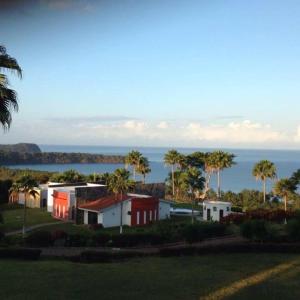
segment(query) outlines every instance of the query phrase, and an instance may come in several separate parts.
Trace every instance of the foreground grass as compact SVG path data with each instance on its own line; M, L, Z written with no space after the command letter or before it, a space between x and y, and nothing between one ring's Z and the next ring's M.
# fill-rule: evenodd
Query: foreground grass
M154 258L138 259L122 263L106 264L79 264L63 261L44 261L32 262L0 261L0 299L126 299L221 299L267 299L300 299L299 281L300 277L300 256L277 254L237 254L233 255L211 255L199 257L169 258ZM292 261L293 267L288 267ZM228 287L231 289L222 289Z
M23 223L23 206L15 206L11 208L4 207L6 208L1 207L4 221L4 225L1 225L4 232L8 232L16 230L22 229ZM42 210L38 208L27 208L26 211L26 226L31 226L39 224L57 222L57 220L53 218L52 218L51 214L46 211Z

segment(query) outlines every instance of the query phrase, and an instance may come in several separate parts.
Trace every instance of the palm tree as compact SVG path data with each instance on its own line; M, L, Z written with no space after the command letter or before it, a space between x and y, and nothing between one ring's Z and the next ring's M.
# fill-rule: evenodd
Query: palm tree
M252 172L253 176L257 179L255 180L261 180L263 184L263 188L264 204L266 201L266 180L269 179L275 179L277 175L276 174L276 168L275 164L267 160L263 160L255 164L255 165Z
M196 193L199 193L204 188L205 184L205 178L203 177L202 176L201 172L195 167L191 167L187 170L186 174L187 173L186 181L189 188L189 193L191 198L192 208L192 223L194 223L194 205Z
M17 96L16 92L8 87L9 83L8 79L6 75L2 73L3 70L8 71L8 70L14 72L21 78L22 76L22 71L17 61L12 57L7 54L5 47L0 45L0 122L4 130L9 130L12 120L12 114L11 116L12 111L18 111L18 105Z
M211 166L213 170L217 173L217 186L218 184L217 195L219 199L221 195L221 193L220 174L223 169L232 167L235 163L234 161L235 155L227 152L221 151L215 151L210 154L209 159L210 166Z
M166 165L171 167L172 185L172 194L174 197L175 193L175 184L174 179L175 181L174 175L175 169L183 163L183 155L182 155L176 150L172 149L167 152L164 157L164 161Z
M143 177L143 184L145 184L145 179L147 174L151 172L151 168L150 168L148 159L145 157L141 157L137 168L136 171L138 173L142 175Z
M133 170L133 178L135 181L136 173L136 169L138 168L140 160L142 156L142 155L139 151L133 150L125 157L125 167L132 166Z
M284 199L284 203L285 211L287 211L287 206L288 196L294 193L297 187L295 185L292 180L288 178L285 178L278 181L277 181L274 187L274 194L275 194L283 198Z
M26 212L27 198L28 196L32 196L35 198L38 193L34 188L37 186L37 182L34 180L32 176L28 175L24 175L16 181L10 191L11 192L25 193L24 194L24 200L23 219L23 224L22 233L24 238L26 231Z
M127 192L133 185L133 181L129 179L130 175L130 172L125 169L116 169L114 173L112 175L109 181L109 187L108 185L109 190L115 194L117 200L118 196L120 196L120 203L121 207L120 218L120 234L124 233L123 232L123 194Z

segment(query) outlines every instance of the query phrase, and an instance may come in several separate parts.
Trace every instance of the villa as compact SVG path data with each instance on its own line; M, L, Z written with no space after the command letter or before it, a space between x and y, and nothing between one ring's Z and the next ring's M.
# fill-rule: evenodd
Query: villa
M169 218L171 205L169 201L162 200L152 196L137 194L132 194L128 193L121 198L116 198L114 194L85 204L79 205L77 208L83 212L83 224L102 224L104 228L118 226L122 217L122 224L130 226L140 226L147 225L158 220Z

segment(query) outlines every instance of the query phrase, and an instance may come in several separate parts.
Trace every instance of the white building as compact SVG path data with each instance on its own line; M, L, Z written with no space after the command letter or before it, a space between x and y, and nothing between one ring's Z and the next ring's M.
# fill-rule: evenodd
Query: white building
M208 200L203 202L203 220L208 221L220 221L221 218L231 214L231 208L232 204L230 202L216 201L208 201Z
M123 196L123 199L116 199L114 195L105 197L79 206L79 210L83 210L83 218L84 224L102 224L103 228L120 226L121 220L121 210L122 212L122 224L129 226L141 226L149 224L158 220L165 219L170 217L170 210L171 206L170 202L156 198L151 196L135 194L128 194Z

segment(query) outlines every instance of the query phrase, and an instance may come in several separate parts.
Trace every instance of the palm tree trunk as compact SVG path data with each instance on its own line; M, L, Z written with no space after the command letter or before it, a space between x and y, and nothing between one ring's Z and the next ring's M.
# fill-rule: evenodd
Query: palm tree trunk
M284 201L285 213L287 210L287 196L284 196Z
M133 176L134 182L136 179L136 170L134 165L133 167Z
M123 212L123 200L122 198L123 194L122 191L120 195L121 195L121 196L120 211L121 209L120 216L120 234L124 233L123 232L123 214L122 216Z
M266 180L263 180L263 200L265 204L266 201Z
M26 211L27 195L28 194L24 193L24 201L23 216L23 224L22 233L24 239L26 232Z
M194 224L194 201L192 197L191 201L192 207L192 224Z
M174 165L172 165L172 171L171 169L172 175L172 186L173 198L175 194L175 189L174 174Z
M218 170L217 173L217 179L218 191L217 195L219 199L221 195L220 180L220 170Z

